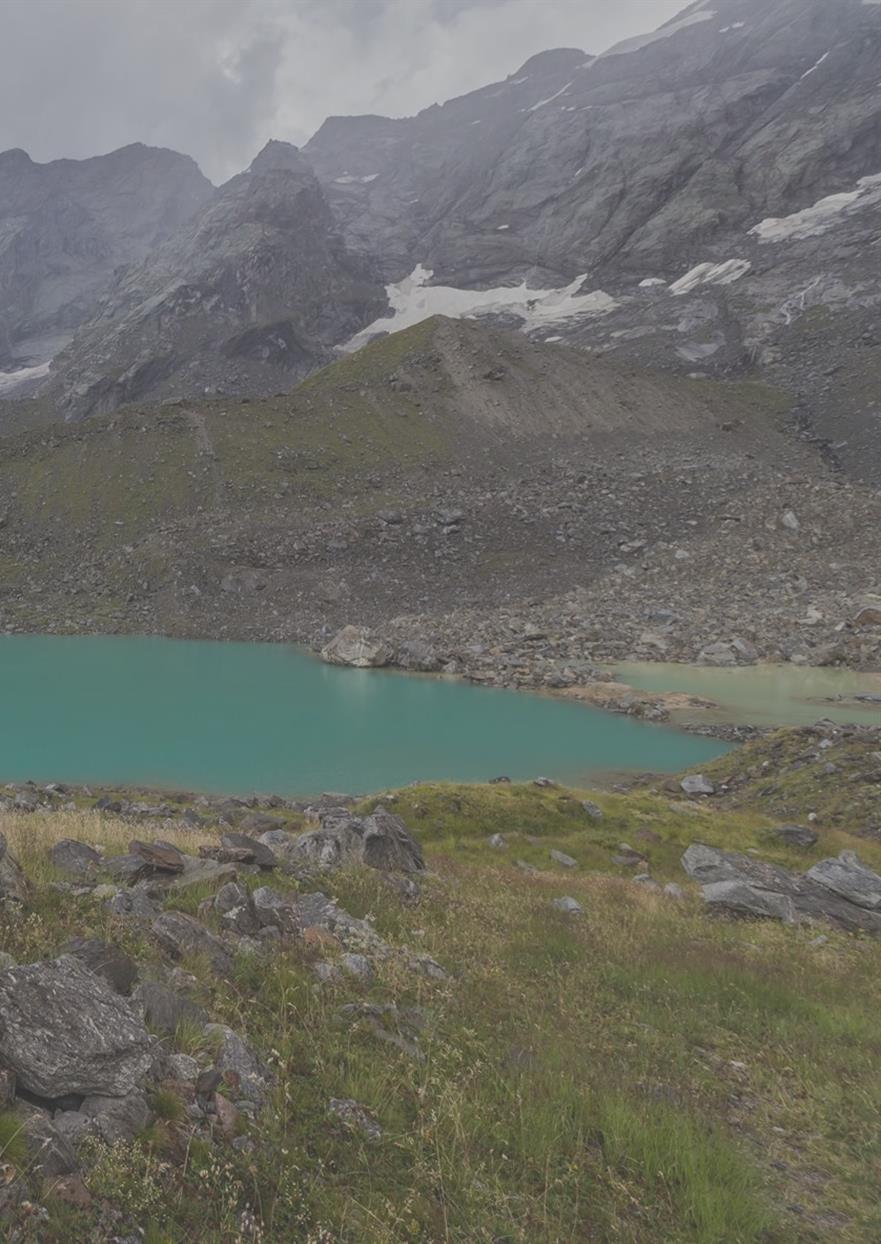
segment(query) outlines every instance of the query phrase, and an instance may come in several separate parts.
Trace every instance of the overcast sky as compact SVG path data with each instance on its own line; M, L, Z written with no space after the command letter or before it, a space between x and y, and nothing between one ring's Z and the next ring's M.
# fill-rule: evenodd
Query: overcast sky
M303 144L327 115L371 112L402 116L508 75L534 52L567 45L597 53L624 37L650 30L686 6L687 0L0 0L0 150L21 146L40 162L60 156L85 157L138 141L175 148L194 156L211 179L220 181L245 167L269 136Z

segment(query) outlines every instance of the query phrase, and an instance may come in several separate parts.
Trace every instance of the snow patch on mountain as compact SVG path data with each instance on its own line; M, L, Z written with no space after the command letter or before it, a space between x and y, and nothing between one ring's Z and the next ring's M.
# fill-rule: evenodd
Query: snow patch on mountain
M751 268L751 262L741 259L733 259L718 264L704 263L696 266L670 286L670 292L675 296L680 296L691 292L700 285L729 285L743 277Z
M392 313L373 322L341 347L347 352L353 352L369 342L377 333L401 331L435 315L442 315L454 318L476 318L480 316L504 314L514 315L522 321L522 331L527 332L584 316L606 315L618 306L617 301L601 289L581 294L586 275L579 276L568 286L558 289L529 289L526 285L497 287L489 290L469 290L429 284L434 272L419 263L408 278L385 287Z
M812 75L828 58L831 52L827 51L804 73L801 76L800 80L803 80Z
M881 206L881 174L860 178L855 190L827 196L811 206L789 216L781 218L766 218L750 230L750 234L757 237L761 243L769 243L803 239L821 235L832 230L841 223L842 216L869 207Z
M27 383L41 379L48 375L52 363L48 361L41 364L12 371L0 371L0 396L8 397Z
M571 81L553 95L545 99L539 101L533 105L527 110L530 112L534 112L544 107L565 94L569 90L573 83Z
M353 175L347 173L334 179L336 184L351 184L355 183L368 184L373 182L379 177L378 173L363 176Z

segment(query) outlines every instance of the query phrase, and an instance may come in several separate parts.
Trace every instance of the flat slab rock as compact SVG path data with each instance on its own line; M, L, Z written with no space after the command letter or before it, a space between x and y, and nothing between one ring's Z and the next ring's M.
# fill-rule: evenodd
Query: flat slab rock
M791 923L822 920L849 931L861 931L881 935L881 876L862 865L853 852L842 852L838 858L821 861L803 875L749 856L695 843L687 849L682 858L684 870L701 884L703 897L711 908L734 915L778 919Z
M124 1097L142 1084L153 1060L152 1040L138 1012L76 958L66 955L54 960L0 971L0 1063L13 1070L21 1087L42 1098L57 1098L72 1094Z

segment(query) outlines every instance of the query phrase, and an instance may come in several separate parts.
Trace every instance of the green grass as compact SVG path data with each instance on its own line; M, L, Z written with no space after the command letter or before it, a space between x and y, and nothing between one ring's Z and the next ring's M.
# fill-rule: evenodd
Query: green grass
M449 970L446 981L428 980L394 957L380 962L370 991L348 980L319 989L309 964L319 952L297 945L239 959L228 981L196 962L196 999L212 1017L248 1037L274 1071L273 1100L256 1124L240 1123L256 1146L248 1153L192 1136L175 1093L160 1088L152 1099L156 1120L134 1145L100 1149L86 1178L93 1197L121 1214L118 1229L149 1219L155 1242L314 1241L318 1244L568 1244L572 1241L630 1244L870 1244L881 1232L875 1187L881 1156L881 1048L875 1002L881 982L881 955L875 942L830 931L819 946L811 929L709 920L693 893L680 903L643 889L610 860L621 839L645 846L654 875L679 877L679 851L696 837L761 851L770 823L745 810L686 815L652 793L589 795L604 808L603 821L590 821L579 804L585 792L519 786L463 787L432 785L385 796L425 845L431 868L418 906L403 906L375 872L337 874L323 887L355 916L370 915L388 943L430 954ZM35 884L31 913L23 920L0 912L0 945L22 961L53 953L73 934L109 936L154 974L160 954L148 936L87 901L58 895L42 862L52 836L124 843L128 827L85 811L49 818L0 816L0 824ZM418 1042L420 1059L379 1040L369 1023L341 1018L342 1003L365 999L399 1008L386 1027ZM95 1218L51 1201L40 1244L88 1238ZM377 1118L384 1136L373 1145L328 1113L330 1097L353 1097ZM211 1051L198 1025L182 1024L173 1044L206 1064ZM577 897L585 913L574 921L553 908L550 899L563 893ZM546 859L551 844L574 854L581 867L564 873ZM542 870L526 875L512 861L531 851ZM486 835L500 830L511 840L505 852L486 846ZM843 830L830 830L827 845L853 841Z
M663 1199L695 1244L734 1244L761 1239L765 1231L773 1225L774 1215L764 1200L756 1169L724 1131L661 1102L650 1105L621 1098L604 1100L599 1112L603 1154L610 1165L626 1176L635 1176L658 1197Z

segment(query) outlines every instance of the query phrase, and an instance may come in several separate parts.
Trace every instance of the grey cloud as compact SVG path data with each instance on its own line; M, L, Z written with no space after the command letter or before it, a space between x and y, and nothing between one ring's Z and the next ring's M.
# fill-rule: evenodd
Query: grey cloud
M270 135L302 144L327 115L357 112L410 113L507 75L535 52L563 44L598 52L617 40L650 29L675 14L683 0L501 0L5 0L0 9L0 150L22 146L38 161L65 156L82 158L136 141L171 147L193 155L212 179L221 180L245 166Z

